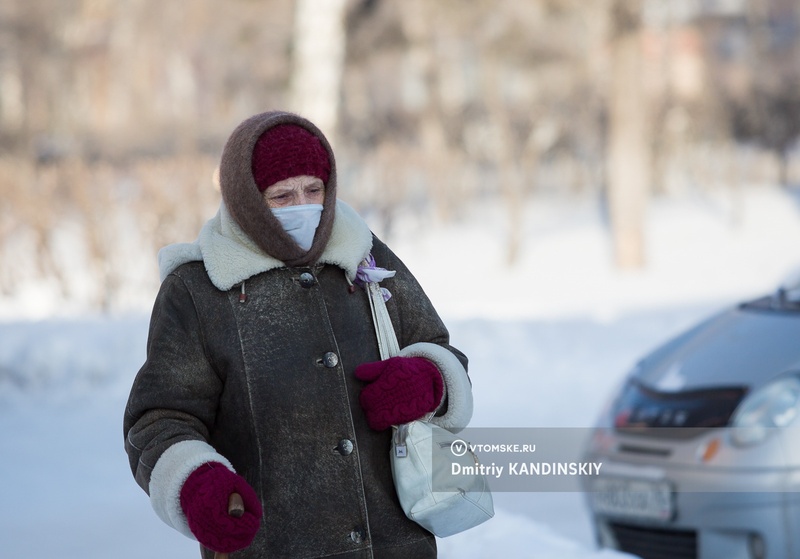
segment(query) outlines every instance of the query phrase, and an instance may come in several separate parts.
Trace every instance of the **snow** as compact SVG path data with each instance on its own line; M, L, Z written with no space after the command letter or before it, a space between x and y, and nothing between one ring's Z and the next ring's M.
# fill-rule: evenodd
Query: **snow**
M622 273L612 268L605 223L596 205L584 200L537 200L526 206L521 256L513 266L505 263L505 221L503 208L487 203L466 213L459 223L445 225L401 219L388 241L418 277L451 329L453 344L468 353L475 397L474 427L588 427L636 358L673 334L726 305L773 289L800 264L800 215L792 192L770 187L743 189L735 203L722 195L653 201L648 212L646 269ZM4 506L0 508L0 536L6 557L199 557L196 544L161 524L131 476L122 444L122 417L128 389L144 357L149 308L123 316L94 316L85 312L64 317L56 300L44 311L39 301L35 320L24 314L26 300L0 300L0 371L0 441L5 459L0 462ZM440 556L465 558L610 559L630 556L595 548L583 495L576 493L495 493L496 518L470 531L439 541Z

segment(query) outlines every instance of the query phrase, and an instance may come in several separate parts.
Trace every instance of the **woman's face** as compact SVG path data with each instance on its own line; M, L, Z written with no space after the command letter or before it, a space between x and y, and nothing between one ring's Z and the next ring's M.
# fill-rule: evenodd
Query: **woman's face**
M325 186L321 179L316 177L302 175L304 176L291 177L277 182L267 187L263 193L263 197L269 208L279 208L297 205L312 204L323 204L325 191Z

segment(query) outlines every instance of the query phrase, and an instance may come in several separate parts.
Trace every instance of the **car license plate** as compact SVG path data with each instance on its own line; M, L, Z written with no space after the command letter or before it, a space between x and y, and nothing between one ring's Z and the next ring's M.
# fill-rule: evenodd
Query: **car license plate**
M614 516L627 516L666 521L673 517L674 508L673 493L671 483L664 481L655 481L606 476L595 479L591 489L590 501L595 512Z

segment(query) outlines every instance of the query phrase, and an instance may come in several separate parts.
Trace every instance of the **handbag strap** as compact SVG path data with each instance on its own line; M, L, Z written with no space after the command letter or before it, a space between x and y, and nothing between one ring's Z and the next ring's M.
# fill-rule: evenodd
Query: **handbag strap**
M377 282L367 282L366 285L370 307L377 338L381 359L385 360L399 354L399 345L393 325L388 312L382 290ZM400 430L395 432L395 442L404 448L408 425L400 425ZM425 422L430 422L436 412L430 412L419 420Z
M381 288L377 282L368 282L366 285L369 296L370 307L377 338L380 355L382 360L398 355L399 351L399 346L395 331L388 313Z

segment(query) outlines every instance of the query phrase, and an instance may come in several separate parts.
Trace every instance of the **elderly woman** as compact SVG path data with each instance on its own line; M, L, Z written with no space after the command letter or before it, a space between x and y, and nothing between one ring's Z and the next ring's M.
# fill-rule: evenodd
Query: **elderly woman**
M136 481L148 494L160 519L200 543L203 558L236 551L240 558L285 557L419 558L436 557L435 537L404 516L394 489L389 460L391 427L435 412L433 422L451 430L464 427L471 417L472 401L465 356L450 345L448 332L413 275L352 209L336 198L336 164L328 141L310 121L288 112L267 112L246 120L233 132L223 151L219 173L222 201L218 214L204 226L195 242L166 246L159 255L162 284L152 313L146 359L132 387L124 419L125 446ZM367 293L362 287L364 278L381 279L389 299L387 305L401 348L400 355L381 362ZM245 508L241 517L228 514L229 498L240 494Z

